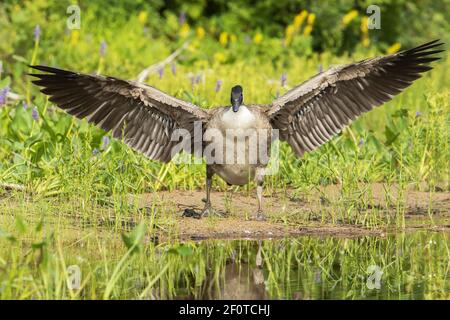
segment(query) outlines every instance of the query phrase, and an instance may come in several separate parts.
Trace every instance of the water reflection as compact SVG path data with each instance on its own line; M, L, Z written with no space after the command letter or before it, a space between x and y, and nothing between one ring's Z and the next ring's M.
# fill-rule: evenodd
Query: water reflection
M204 259L209 262L204 278L198 278L194 281L200 284L193 288L186 288L179 282L179 295L173 298L222 299L450 299L449 271L450 267L448 233L416 232L383 237L364 237L351 239L327 237L305 237L292 239L255 241L244 240L226 241L207 241L196 244L197 254L190 259Z

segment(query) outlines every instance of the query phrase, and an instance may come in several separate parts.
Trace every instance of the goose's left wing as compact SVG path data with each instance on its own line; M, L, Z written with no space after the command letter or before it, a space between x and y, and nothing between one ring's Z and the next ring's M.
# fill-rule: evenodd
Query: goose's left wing
M444 51L435 49L443 44L436 40L414 48L391 55L369 59L329 70L319 74L296 87L274 101L272 105L266 112L270 119L273 127L280 130L280 139L288 142L299 157L306 152L311 151L328 141L359 115L390 100L417 79L421 77L421 73L433 69L427 64L440 58L432 55Z
M172 135L176 129L185 129L190 133L192 146L194 137L194 122L199 121L204 123L209 119L209 114L206 110L188 102L178 99L150 86L139 83L106 76L92 75L43 66L30 66L33 68L46 73L30 74L38 79L33 81L33 83L44 88L40 91L50 96L49 100L53 102L68 113L79 118L85 118L90 122L96 124L106 131L111 131L114 138L122 138L126 144L152 159L166 162L171 161L173 148L178 142L171 139Z

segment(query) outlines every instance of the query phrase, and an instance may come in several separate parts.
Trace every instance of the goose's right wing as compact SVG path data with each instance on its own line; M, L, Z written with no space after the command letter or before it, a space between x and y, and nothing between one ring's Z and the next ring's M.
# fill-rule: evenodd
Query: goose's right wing
M208 121L209 115L207 111L187 102L171 96L150 86L131 81L127 81L111 77L84 74L43 66L30 66L35 69L46 72L32 75L38 78L34 83L42 87L41 91L51 97L48 99L70 114L80 118L85 118L90 122L98 125L106 131L112 131L113 137L123 139L125 143L152 159L167 162L171 160L172 154L172 148L179 142L170 140L175 129L186 129L194 140L194 124L197 120L202 123Z

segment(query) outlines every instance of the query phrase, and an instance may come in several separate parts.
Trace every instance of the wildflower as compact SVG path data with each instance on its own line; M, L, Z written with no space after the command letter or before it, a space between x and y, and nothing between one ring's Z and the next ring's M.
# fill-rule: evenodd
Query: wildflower
M259 32L257 32L254 37L253 40L254 43L256 44L260 44L263 40L263 35Z
M282 88L283 87L285 87L287 78L287 76L285 72L283 73L282 74L280 80Z
M286 28L285 33L286 37L291 37L293 34L295 30L294 26L292 25L288 25Z
M361 19L360 29L363 34L367 34L368 32L368 18L367 16L363 16Z
M76 45L78 42L80 34L78 30L72 30L71 35L71 39L70 41L72 46Z
M416 111L415 116L417 118L421 117L422 116L422 112L418 111Z
M177 64L173 63L171 65L171 71L173 75L176 75L177 69L176 65Z
M397 42L396 42L387 49L387 53L389 54L393 54L399 51L401 47L401 44Z
M195 84L199 84L202 80L203 77L201 73L199 74L197 74L195 78Z
M37 42L39 40L41 33L41 29L39 25L36 25L34 29L34 33L33 31L34 36L34 40Z
M222 46L226 46L228 42L228 36L227 32L221 32L219 38L219 42Z
M237 41L237 36L233 34L231 34L230 36L230 40L233 44L234 43Z
M311 25L307 25L304 30L303 33L306 37L307 36L310 35L313 29Z
M295 31L295 29L293 25L288 25L286 28L285 33L285 37L284 42L286 45L288 44L292 41L293 35Z
M141 25L145 25L145 24L147 20L148 15L146 11L141 11L138 16L138 20Z
M110 144L110 140L109 136L103 136L102 141L102 143L101 150L105 150L108 146Z
M362 147L363 146L365 142L363 138L360 138L358 145L360 147Z
M368 47L370 43L370 40L368 36L367 35L363 36L362 43L362 44L364 47Z
M7 97L9 90L10 90L8 86L6 87L1 90L0 91L0 106L5 105L7 101Z
M216 82L215 91L216 93L220 91L221 89L221 85L222 87L223 81L221 80L217 80Z
M26 102L23 102L23 109L26 110L27 110L29 106L28 105Z
M354 9L350 11L342 18L342 23L344 26L349 24L352 20L358 16L358 11L355 9Z
M92 153L95 157L99 152L99 150L95 148L94 148L92 152Z
M307 24L309 25L313 25L315 21L316 15L314 13L310 13L307 19Z
M106 55L107 45L105 41L102 41L100 47L100 56L104 57Z
M196 34L197 38L201 40L202 39L205 37L205 29L202 27L198 27L196 30Z
M293 24L293 28L294 27L297 29L299 29L303 23L308 14L309 13L305 10L302 10L299 14L295 16Z
M34 107L32 111L32 118L37 121L39 119L39 115L37 107Z
M184 23L180 29L180 35L182 38L186 38L189 35L190 27L188 23Z
M214 60L219 63L225 62L226 58L224 54L220 52L216 52L214 55Z
M159 67L161 68L157 68L159 69L157 70L159 75L159 79L162 79L164 72L164 68L163 67Z
M186 20L186 13L184 12L180 12L179 19L179 23L181 26L185 24Z

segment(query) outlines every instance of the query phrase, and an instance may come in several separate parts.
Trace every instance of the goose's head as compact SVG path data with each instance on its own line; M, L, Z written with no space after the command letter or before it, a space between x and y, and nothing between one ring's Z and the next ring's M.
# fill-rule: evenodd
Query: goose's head
M233 111L236 112L240 109L239 108L243 103L243 91L241 86L239 85L235 85L231 90L231 103Z

